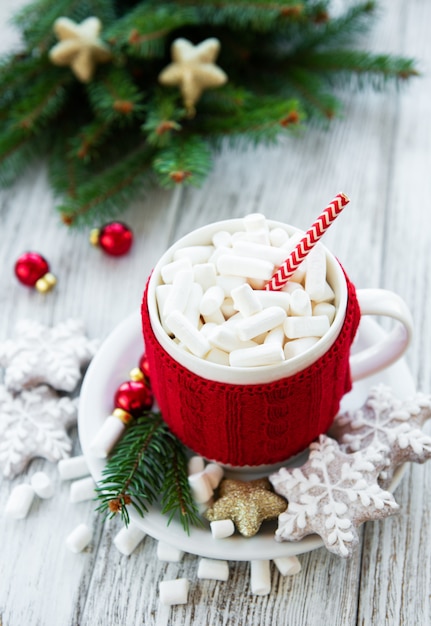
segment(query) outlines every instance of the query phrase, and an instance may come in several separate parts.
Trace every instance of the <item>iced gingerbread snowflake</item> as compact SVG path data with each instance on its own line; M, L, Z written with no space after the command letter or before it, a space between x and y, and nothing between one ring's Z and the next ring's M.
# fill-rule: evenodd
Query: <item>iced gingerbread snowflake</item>
M288 510L279 516L275 540L298 541L307 535L315 533L321 536L328 550L343 557L350 557L359 540L356 528L365 521L381 519L393 514L399 509L391 493L383 490L376 481L382 468L381 456L373 450L347 454L341 451L337 442L325 435L321 435L318 441L311 443L309 459L302 467L290 469L283 468L269 477L275 491L288 500Z
M371 447L381 452L386 458L386 466L382 471L379 478L379 482L385 489L389 486L396 468L406 462L415 462L422 463L431 458L431 437L424 433L421 428L425 421L431 418L431 397L422 393L416 393L411 399L401 400L396 397L390 387L381 384L372 388L364 405L356 411L347 411L337 416L329 432L330 436L338 441L345 452L352 452Z
M60 398L53 390L43 385L30 390L25 390L17 396L10 393L4 386L0 386L0 467L5 477L12 478L24 470L29 461L36 457L43 457L50 461L55 462L70 455L71 449L71 441L67 434L66 429L76 422L77 410L76 402L66 397Z
M46 327L38 322L30 320L24 320L17 323L15 330L15 339L0 343L0 365L5 368L4 383L8 389L15 391L41 384L47 384L58 390L69 392L73 391L81 378L81 368L88 364L97 349L97 342L91 341L85 336L82 322L75 320L67 320L52 328Z

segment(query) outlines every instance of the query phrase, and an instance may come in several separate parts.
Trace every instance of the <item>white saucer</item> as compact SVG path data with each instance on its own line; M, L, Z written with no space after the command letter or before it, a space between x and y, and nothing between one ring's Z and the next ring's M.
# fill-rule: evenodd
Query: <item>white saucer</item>
M78 422L79 434L83 452L91 472L96 482L101 479L105 461L94 457L90 451L90 443L113 408L113 396L118 386L129 378L129 371L137 365L144 351L140 314L135 313L119 324L105 341L94 358L85 376L81 392ZM175 518L168 527L166 518L155 505L143 518L131 508L130 515L132 521L154 539L161 540L186 552L203 557L231 560L273 559L280 557L297 555L323 546L320 536L312 535L298 542L276 542L274 538L275 523L265 523L260 532L252 538L245 538L238 534L222 540L213 540L208 524L202 528L192 527L188 536ZM395 364L381 372L354 384L352 391L343 398L341 410L354 409L362 405L366 398L371 386L382 382L395 389L398 397L403 398L415 393L415 385L406 362L402 359ZM376 342L385 332L371 318L363 317L352 351L366 347ZM240 469L236 477L243 479L256 478L256 472ZM404 470L398 469L390 490L395 489L402 477ZM236 474L236 470L229 470L230 478Z

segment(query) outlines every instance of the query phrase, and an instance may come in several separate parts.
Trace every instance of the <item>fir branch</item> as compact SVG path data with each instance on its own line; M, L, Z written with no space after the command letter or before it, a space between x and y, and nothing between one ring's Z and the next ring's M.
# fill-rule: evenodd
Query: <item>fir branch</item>
M150 145L157 147L166 147L171 141L173 136L182 129L181 123L187 116L186 110L178 105L178 97L168 92L164 92L160 90L156 90L155 94L151 101L147 104L147 114L145 123L141 127L143 132L147 135L147 140Z
M86 180L76 187L74 195L64 198L57 208L68 225L76 225L91 224L100 215L116 216L139 188L143 189L144 183L150 179L150 166L153 153L153 148L143 144L130 153L124 155L109 166L98 172L87 170Z
M119 513L126 526L130 521L128 506L132 505L143 518L148 511L148 506L155 504L160 497L162 514L168 515L167 524L170 524L174 517L178 517L185 531L190 532L190 525L202 525L197 508L192 496L187 477L187 460L183 446L171 433L159 414L149 412L136 419L115 448L102 473L102 478L96 489L99 505L96 510L110 518Z
M212 161L211 152L208 145L203 139L198 136L180 136L174 138L168 147L159 151L153 162L153 166L154 170L158 176L160 184L169 189L178 183L198 185L204 180L210 170Z
M134 119L141 116L144 109L142 103L144 96L144 92L140 91L133 81L123 69L112 67L100 72L98 77L87 86L87 91L90 102L96 115L105 120L106 124L111 124L115 122L120 126L127 125L131 123Z

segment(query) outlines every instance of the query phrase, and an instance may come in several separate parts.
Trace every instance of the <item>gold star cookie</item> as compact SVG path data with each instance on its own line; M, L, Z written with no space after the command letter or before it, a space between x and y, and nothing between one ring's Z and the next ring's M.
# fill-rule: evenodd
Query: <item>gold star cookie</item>
M214 521L226 519L231 519L240 533L247 538L256 534L264 520L276 519L287 507L286 500L272 492L268 479L264 478L247 482L236 480L226 479L221 482L219 492L220 496L213 506L206 511L205 516L210 521Z
M66 17L59 17L54 24L54 32L60 41L50 51L49 56L52 63L59 66L69 66L79 81L86 83L92 79L98 63L104 63L110 60L112 56L109 49L99 37L102 25L99 19L95 17L89 17L79 24Z
M190 117L195 114L195 105L201 96L204 89L217 87L223 85L228 79L224 71L214 64L220 48L220 42L215 38L206 39L196 46L184 38L179 38L173 42L171 50L173 62L164 69L159 75L159 83L168 86L178 86L183 97L184 104Z

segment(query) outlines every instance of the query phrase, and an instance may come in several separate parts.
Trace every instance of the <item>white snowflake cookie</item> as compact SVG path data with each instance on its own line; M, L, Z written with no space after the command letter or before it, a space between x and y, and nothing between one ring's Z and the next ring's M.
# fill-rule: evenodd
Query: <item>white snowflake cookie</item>
M24 470L28 463L35 457L43 457L53 463L69 456L71 451L71 441L65 430L76 422L77 410L76 402L67 397L60 398L52 389L44 385L30 390L25 390L20 394L14 397L4 386L0 386L0 468L6 478L12 478Z
M17 391L40 384L47 384L58 390L69 392L73 391L81 379L81 368L87 365L96 352L98 344L93 340L89 340L85 335L82 321L70 319L51 328L44 326L38 322L30 320L22 320L16 324L14 339L0 343L0 365L5 368L4 382L7 388L13 391Z
M372 447L386 456L386 466L382 471L379 477L379 482L385 489L390 485L395 469L406 462L413 462L422 463L431 458L431 438L421 430L421 426L431 417L431 396L421 393L417 393L411 398L402 401L396 397L390 387L381 384L372 387L366 401L362 407L354 411L347 411L338 415L330 429L329 434L340 443L341 449L348 453Z
M372 450L347 454L341 451L337 442L322 434L318 440L310 445L310 454L306 463L299 468L283 468L269 477L275 491L288 500L288 509L278 517L278 527L275 537L278 541L297 541L308 535L316 533L321 536L327 549L341 557L350 557L359 541L356 528L365 521L381 519L393 514L399 509L391 493L383 490L376 482L382 467L381 457Z

